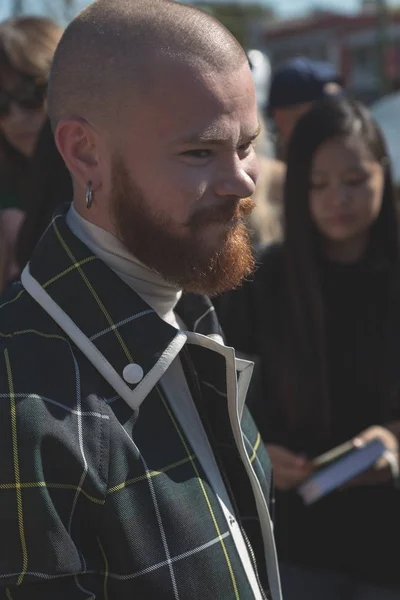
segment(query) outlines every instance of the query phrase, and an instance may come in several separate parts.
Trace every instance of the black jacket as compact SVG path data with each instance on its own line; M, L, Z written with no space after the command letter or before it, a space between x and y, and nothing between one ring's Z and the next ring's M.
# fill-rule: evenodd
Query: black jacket
M221 325L229 343L257 363L258 374L250 391L249 405L264 440L313 457L349 439L371 425L382 425L400 419L400 301L398 271L383 262L363 263L346 267L322 261L318 268L325 309L328 369L328 382L332 419L329 431L322 436L317 422L309 421L306 427L291 428L287 419L278 378L287 376L278 359L285 313L282 309L286 301L283 268L283 246L268 247L262 256L253 281L219 299L216 305ZM285 493L277 492L276 505L276 531L278 554L281 560L301 565L345 572L366 581L380 584L393 583L400 586L400 572L398 568L398 541L400 537L400 493L389 484L368 488L356 488L334 493L310 507L305 507L296 492Z

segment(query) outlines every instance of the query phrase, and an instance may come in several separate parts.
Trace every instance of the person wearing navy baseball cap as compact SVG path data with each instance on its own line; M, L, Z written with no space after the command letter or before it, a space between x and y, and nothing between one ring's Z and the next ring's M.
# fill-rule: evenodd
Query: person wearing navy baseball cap
M313 60L303 57L298 57L282 64L274 73L271 82L268 105L268 115L274 121L279 133L279 140L282 147L286 147L291 135L298 120L311 107L313 103L328 96L341 95L343 91L341 78L331 63Z

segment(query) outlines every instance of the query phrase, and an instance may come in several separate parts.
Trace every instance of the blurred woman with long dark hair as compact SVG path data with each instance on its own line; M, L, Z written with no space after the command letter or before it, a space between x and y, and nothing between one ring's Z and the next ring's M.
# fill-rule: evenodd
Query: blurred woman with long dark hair
M299 122L289 145L285 191L285 243L266 248L252 282L218 302L219 317L229 343L257 360L260 386L253 387L252 411L274 464L276 488L276 532L285 600L319 599L328 600L391 600L400 597L399 541L400 537L400 494L395 484L400 428L400 299L398 238L390 166L382 135L364 107L343 99L326 101L312 108ZM306 507L295 489L314 472L313 458L348 440L359 446L378 437L387 449L389 461L383 459L340 491L336 491Z
M15 259L15 243L25 210L26 186L28 177L30 160L36 144L37 138L46 118L46 100L47 82L52 58L62 32L58 26L48 19L37 17L23 17L6 21L0 24L0 292L6 283L18 274L18 269Z

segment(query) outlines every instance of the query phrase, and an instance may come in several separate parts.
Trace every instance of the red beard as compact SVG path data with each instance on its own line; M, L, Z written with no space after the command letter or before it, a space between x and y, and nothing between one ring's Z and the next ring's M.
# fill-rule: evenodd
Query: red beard
M254 208L254 202L249 198L241 200L225 200L223 205L199 211L191 217L187 225L188 233L185 237L174 234L174 224L166 214L155 214L150 211L144 193L135 185L121 160L116 158L113 167L113 190L111 202L117 233L127 249L144 264L161 275L164 279L183 291L213 296L236 287L254 270L254 261L250 239L244 220ZM226 233L222 238L220 247L216 250L210 251L202 239L204 230L213 223L227 224Z

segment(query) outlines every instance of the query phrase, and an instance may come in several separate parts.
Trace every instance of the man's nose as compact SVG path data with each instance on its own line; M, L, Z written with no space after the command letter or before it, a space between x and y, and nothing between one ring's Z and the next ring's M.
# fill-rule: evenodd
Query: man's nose
M257 175L256 169L251 169L241 161L238 159L229 161L229 163L219 170L215 187L215 192L220 196L234 196L238 198L245 198L252 195L255 191L255 183Z

